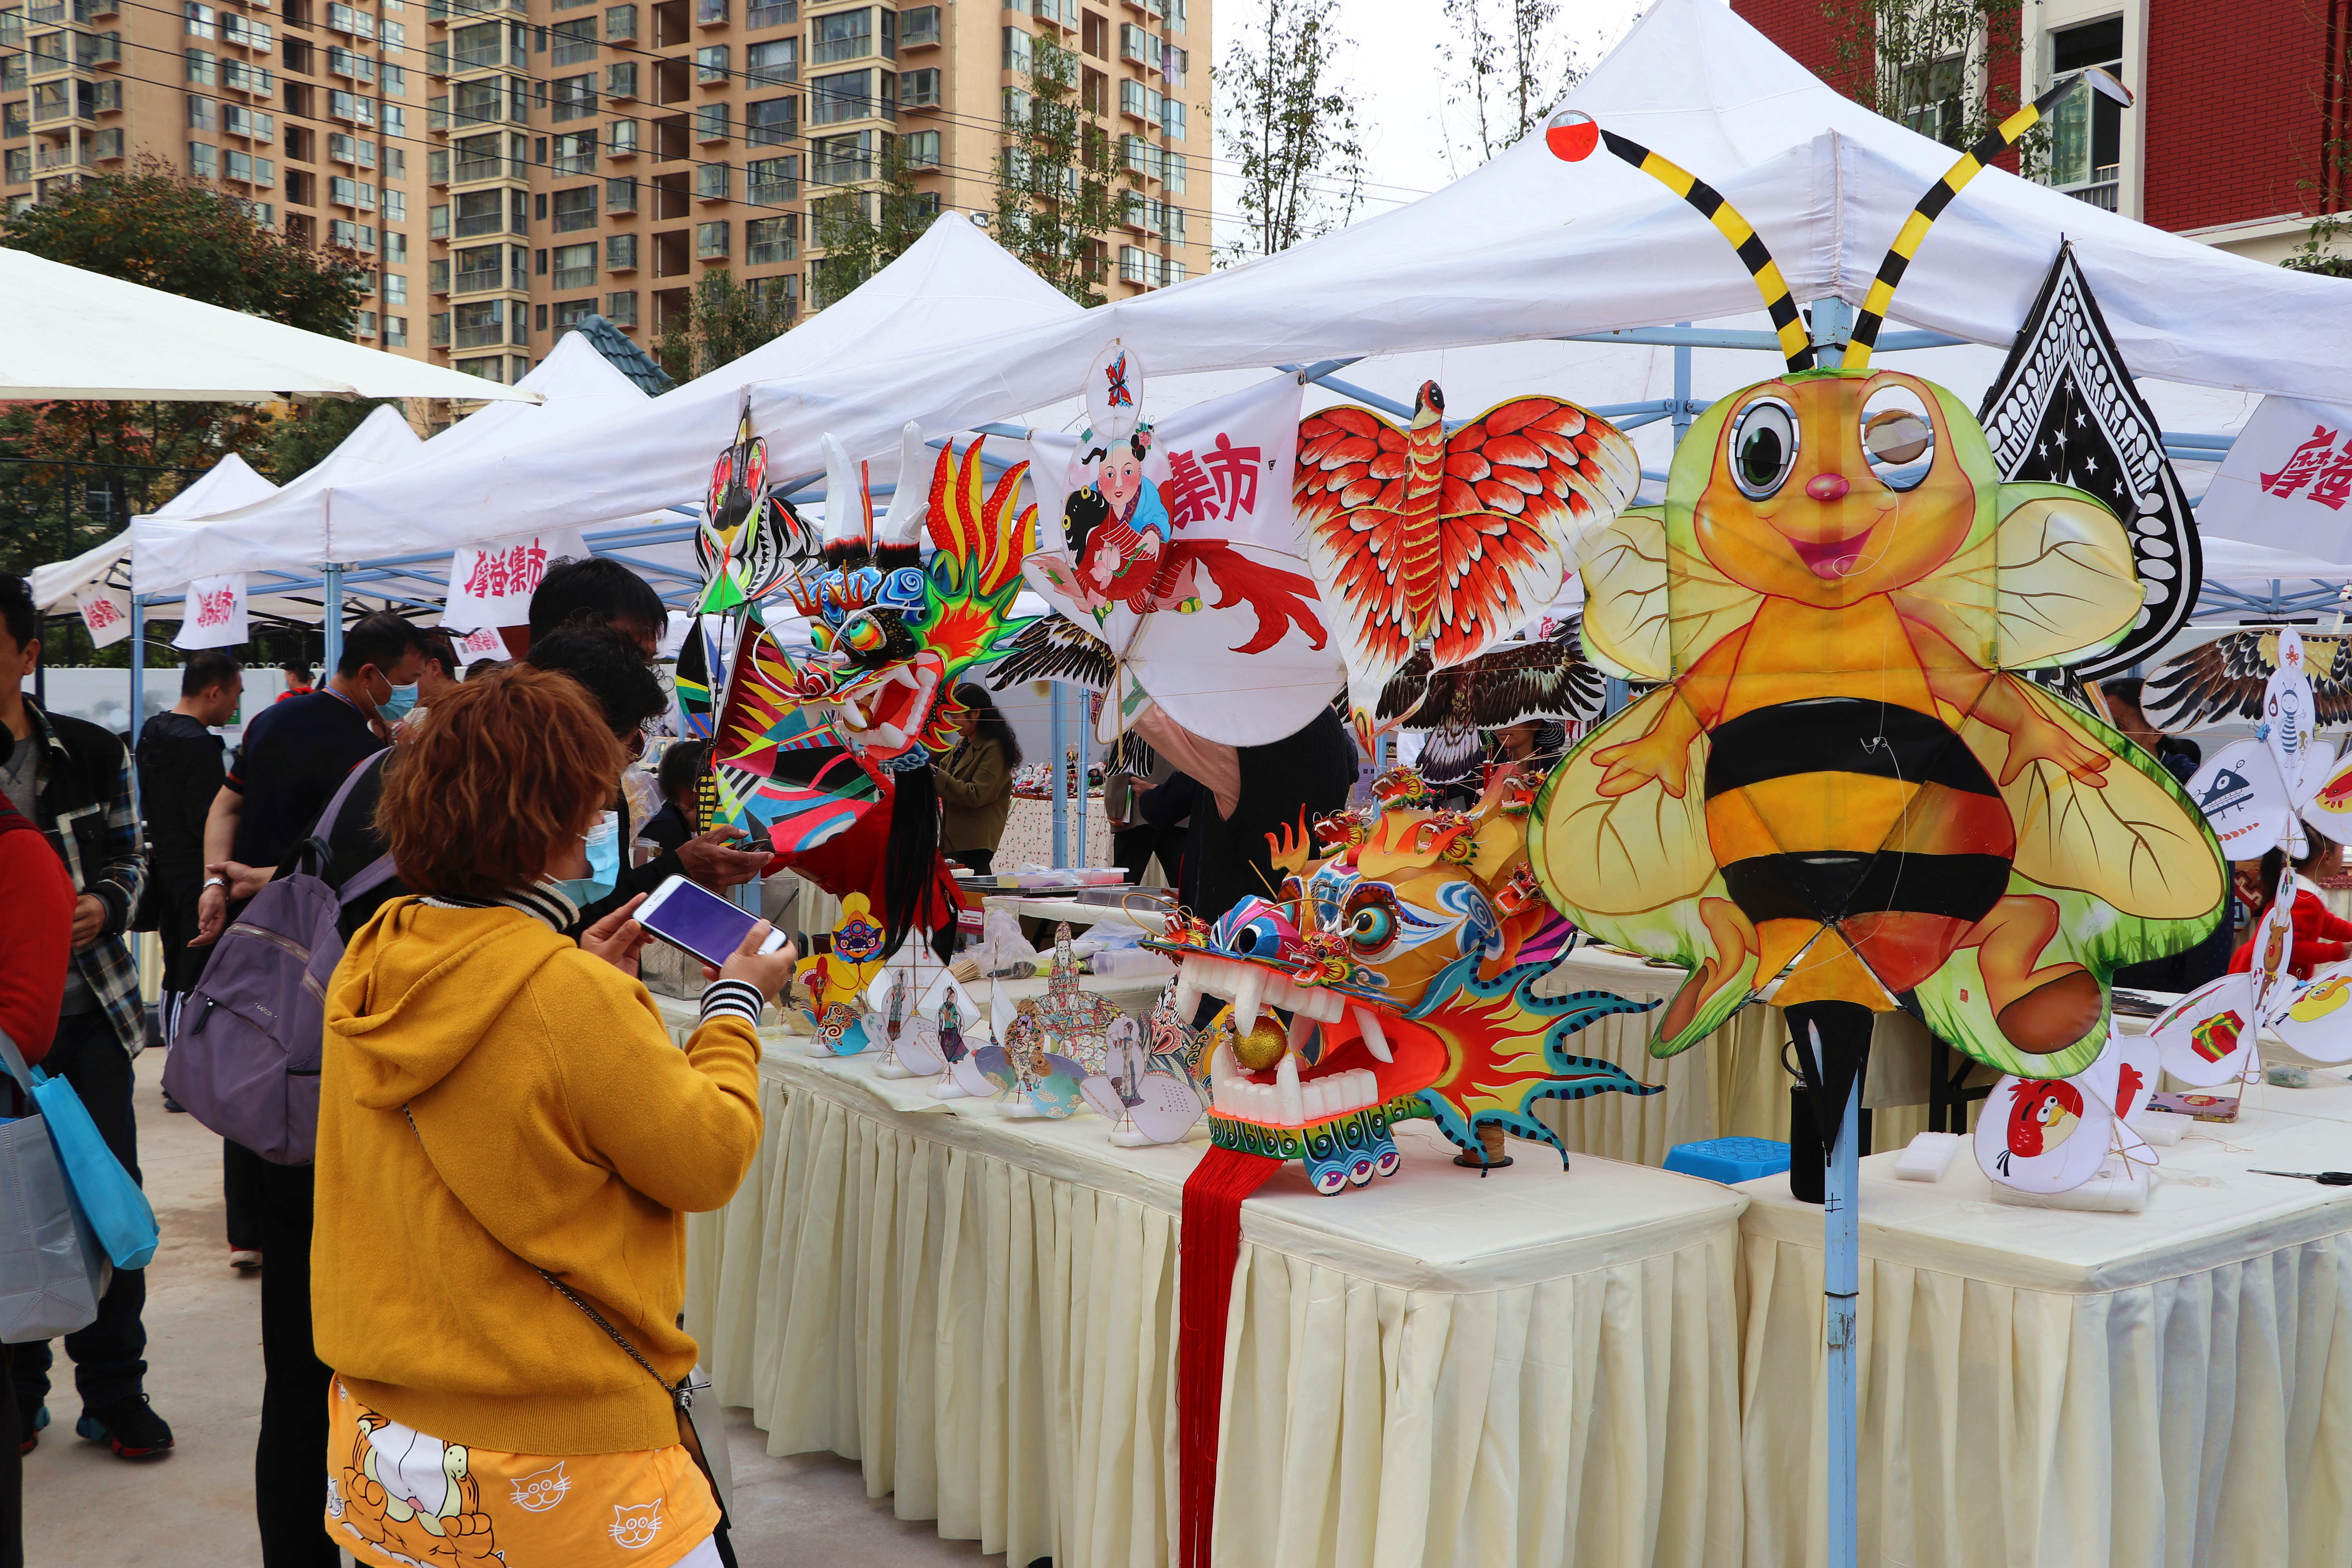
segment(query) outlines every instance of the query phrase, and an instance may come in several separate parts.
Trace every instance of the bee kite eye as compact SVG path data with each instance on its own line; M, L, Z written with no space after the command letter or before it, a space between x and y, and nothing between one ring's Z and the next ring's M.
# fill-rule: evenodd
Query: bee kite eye
M1861 418L1861 440L1872 473L1889 488L1901 491L1915 489L1933 467L1935 426L1921 398L1909 387L1892 384L1879 388L1865 402Z
M1733 478L1742 492L1752 499L1766 499L1779 490L1794 465L1798 444L1797 425L1790 406L1776 399L1761 399L1741 411L1734 426L1730 445Z

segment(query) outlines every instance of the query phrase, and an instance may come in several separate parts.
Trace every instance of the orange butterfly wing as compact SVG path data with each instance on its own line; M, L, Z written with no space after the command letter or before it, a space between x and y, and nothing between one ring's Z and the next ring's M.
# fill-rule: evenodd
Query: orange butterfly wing
M1629 438L1606 421L1560 399L1529 395L1500 404L1449 437L1437 517L1443 577L1433 639L1433 664L1439 668L1474 658L1538 615L1557 597L1567 573L1574 569L1574 540L1586 529L1605 522L1630 502L1639 483L1639 463Z
M1307 559L1323 601L1339 612L1330 617L1353 691L1377 697L1388 679L1412 653L1418 631L1410 624L1402 581L1408 536L1406 494L1410 468L1405 432L1366 408L1340 405L1309 416L1300 424L1294 500Z

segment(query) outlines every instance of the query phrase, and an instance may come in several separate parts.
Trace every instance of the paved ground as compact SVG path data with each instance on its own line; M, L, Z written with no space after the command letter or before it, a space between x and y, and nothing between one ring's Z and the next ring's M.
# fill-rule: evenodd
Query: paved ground
M70 1434L79 1408L61 1352L50 1426L25 1466L27 1568L180 1568L256 1563L259 1556L251 1516L251 1470L260 1381L257 1279L237 1276L226 1264L220 1180L220 1142L185 1116L164 1112L159 1092L163 1054L151 1050L139 1060L141 1160L163 1239L148 1276L149 1394L175 1430L177 1448L157 1462L128 1464ZM856 1465L825 1454L772 1459L745 1412L730 1414L739 1556L747 1568L895 1568L923 1563L1002 1564L968 1542L941 1542L929 1524L896 1521L886 1500L868 1500Z

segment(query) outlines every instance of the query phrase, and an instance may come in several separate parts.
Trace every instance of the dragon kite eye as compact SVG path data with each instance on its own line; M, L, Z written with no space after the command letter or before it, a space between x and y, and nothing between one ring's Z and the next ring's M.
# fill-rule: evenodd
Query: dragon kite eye
M1793 412L1788 405L1777 399L1766 398L1751 404L1738 416L1731 434L1732 475L1740 490L1751 499L1763 500L1778 492L1795 463L1799 434Z
M887 631L877 619L869 615L861 614L846 622L842 629L841 639L844 646L856 652L867 653L879 650L887 640Z
M1911 387L1890 384L1874 390L1864 405L1859 433L1866 459L1873 474L1890 489L1905 492L1916 487L1933 467L1935 426L1921 398Z
M1357 909L1349 919L1347 933L1353 945L1365 950L1378 950L1387 944L1393 928L1392 917L1387 910L1375 905L1369 905Z

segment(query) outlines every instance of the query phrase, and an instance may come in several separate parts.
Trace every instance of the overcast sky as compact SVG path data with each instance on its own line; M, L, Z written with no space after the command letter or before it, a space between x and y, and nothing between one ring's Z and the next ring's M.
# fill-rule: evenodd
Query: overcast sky
M1360 104L1368 151L1367 210L1377 212L1436 188L1475 167L1477 161L1449 146L1467 137L1470 122L1462 107L1448 105L1452 89L1442 50L1449 37L1441 0L1339 0L1339 17L1354 41L1339 64ZM1628 29L1645 0L1562 0L1559 36L1590 65ZM1255 0L1223 0L1216 9L1220 53L1226 40L1264 16ZM1503 23L1508 0L1486 0L1490 27ZM1222 193L1216 205L1223 212L1233 210Z

